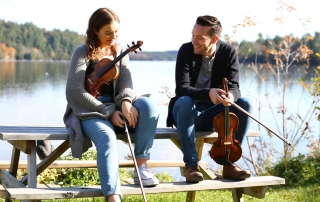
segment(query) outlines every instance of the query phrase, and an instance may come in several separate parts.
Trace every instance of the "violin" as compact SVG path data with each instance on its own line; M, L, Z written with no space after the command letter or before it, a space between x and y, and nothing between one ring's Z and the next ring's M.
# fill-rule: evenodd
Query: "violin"
M118 60L119 61L126 55L130 52L134 52L137 53L135 49L139 49L141 52L141 47L143 43L142 41L137 41L137 43L132 42L131 48L128 44L128 49L122 53L117 57L113 60L111 60L108 58L104 58L99 61L94 67L94 71L85 77L85 88L90 94L96 98L100 95L100 90L103 85L107 84L107 85L111 83L113 81L118 78L119 74L119 69L117 65Z
M229 111L229 106L225 106L225 110L214 117L213 121L214 127L217 133L218 133L218 137L217 141L213 143L211 150L209 152L211 158L217 163L221 165L225 165L231 163L233 163L240 159L242 155L242 150L239 141L235 139L235 132L238 128L239 122L238 117L233 113ZM223 82L224 91L228 94L228 80L224 77Z

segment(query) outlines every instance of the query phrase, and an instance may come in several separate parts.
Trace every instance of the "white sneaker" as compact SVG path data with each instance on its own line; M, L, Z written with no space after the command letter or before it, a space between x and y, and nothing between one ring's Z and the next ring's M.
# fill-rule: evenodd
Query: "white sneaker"
M141 180L142 183L144 187L151 187L155 186L159 184L159 181L148 167L144 164L142 164L141 167L138 168L140 174ZM136 171L134 171L134 182L135 184L139 184L139 180Z

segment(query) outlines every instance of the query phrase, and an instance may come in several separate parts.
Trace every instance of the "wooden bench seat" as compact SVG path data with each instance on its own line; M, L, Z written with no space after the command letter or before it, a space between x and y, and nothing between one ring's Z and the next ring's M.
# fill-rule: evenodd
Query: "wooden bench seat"
M199 183L195 184L189 184L185 182L178 182L162 183L155 187L149 188L144 188L146 194L165 193L179 192L196 191L204 190L227 189L232 189L234 193L235 193L242 198L242 194L249 195L261 199L265 197L267 186L272 185L276 185L285 184L285 180L282 178L271 176L262 176L260 177L252 177L242 181L222 180L224 179L212 180L205 180ZM102 197L101 189L98 185L94 187L88 187L56 188L8 188L6 191L6 197L12 200L31 200L52 199L83 198L98 197ZM124 195L137 195L141 194L140 186L136 185L122 185L122 191Z

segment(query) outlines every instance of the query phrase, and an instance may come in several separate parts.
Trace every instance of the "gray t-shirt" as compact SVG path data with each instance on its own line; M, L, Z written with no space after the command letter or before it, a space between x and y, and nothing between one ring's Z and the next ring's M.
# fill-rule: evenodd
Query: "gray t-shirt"
M202 56L202 63L200 71L196 82L194 87L197 88L201 89L206 88L210 88L211 79L212 73L212 68L215 55L215 53L211 59L207 56ZM196 101L197 104L200 101Z
M207 56L202 56L202 65L199 73L198 78L196 82L194 87L197 88L210 88L211 77L212 75L212 67L214 59L214 55L211 59Z

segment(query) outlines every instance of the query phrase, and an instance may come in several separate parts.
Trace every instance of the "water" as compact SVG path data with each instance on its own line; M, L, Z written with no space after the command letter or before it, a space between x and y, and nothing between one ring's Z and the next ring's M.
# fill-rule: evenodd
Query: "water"
M68 62L35 62L23 61L21 62L0 62L0 125L63 125L62 118L66 108L65 89L66 79L68 68ZM131 61L131 69L134 83L134 87L139 94L151 94L151 98L157 103L160 113L159 125L165 125L167 113L167 104L169 99L165 93L162 93L165 87L169 88L167 92L173 94L175 84L174 79L175 61ZM278 115L275 119L271 111L277 111L276 107L279 103L280 99L274 87L273 79L268 80L259 88L258 80L254 73L247 68L242 68L240 77L241 81L242 96L246 96L251 98L254 104L254 109L252 115L274 130L278 129L277 125L282 118ZM182 154L170 140L156 140L151 151L151 159L156 160L182 160ZM300 85L295 82L288 88L288 99L287 108L294 111L307 111L311 98L304 93ZM4 141L0 141L0 160L10 160L12 150L12 146ZM123 160L130 152L129 146L119 141L119 152L120 160ZM159 172L166 171L173 175L175 179L180 178L179 169L175 168L166 169L160 168L154 171ZM208 162L213 167L215 166L208 155L209 145L206 145L203 155L203 159ZM253 121L250 129L258 129L260 125ZM243 144L243 153L248 153L246 140ZM57 147L62 141L52 141L53 145ZM261 126L262 135L266 137L266 130ZM259 116L259 95L262 102ZM269 102L264 99L265 93L268 93ZM26 154L21 154L20 159L25 160ZM275 138L274 141L281 145L281 140ZM314 126L318 131L320 126Z

